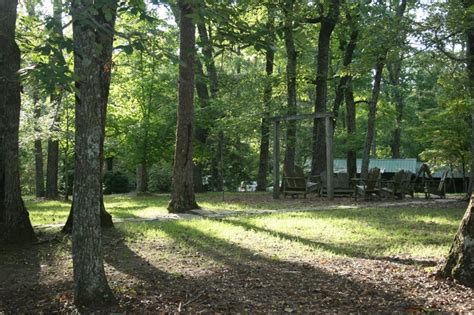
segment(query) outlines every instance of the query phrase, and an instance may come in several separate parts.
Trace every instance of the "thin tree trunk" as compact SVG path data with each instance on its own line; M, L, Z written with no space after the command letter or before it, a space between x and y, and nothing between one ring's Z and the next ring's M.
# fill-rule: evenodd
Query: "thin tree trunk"
M202 108L208 106L211 100L216 98L219 89L217 71L214 59L212 43L207 29L205 23L201 22L198 25L198 30L200 45L201 46L210 86L209 91L206 82L206 77L203 70L203 66L198 57L196 59L196 89L200 103L198 104ZM210 164L211 172L214 175L211 180L214 184L213 186L219 190L220 186L218 179L220 176L218 166L219 157L217 152L216 154L211 156ZM202 184L202 172L203 166L200 162L194 165L194 187L196 192L201 192L205 189ZM195 138L201 146L206 146L210 131L210 127L204 127L196 126L195 134Z
M102 125L104 112L102 108L101 67L100 57L97 48L96 31L89 23L84 23L83 12L91 12L95 2L91 0L79 0L72 3L71 10L73 21L74 53L74 74L77 79L76 114L75 169L81 171L76 171L75 175L73 212L74 221L72 235L74 286L74 296L76 305L92 306L107 303L113 300L113 295L108 285L104 270L101 235L101 199L102 195L101 180L101 144L103 137L103 130Z
M347 83L345 93L345 98L347 117L347 121L346 125L349 142L347 153L347 169L350 179L355 178L357 174L357 153L353 143L356 133L356 111L353 92L352 87L352 77L350 77Z
M137 179L137 187L136 189L137 193L146 193L148 190L148 174L147 169L146 162L142 162L142 163L137 165L136 173Z
M65 187L64 196L64 200L67 201L69 200L69 192L70 188L69 183L69 163L68 159L69 153L69 148L70 144L69 143L70 121L69 110L69 106L65 106L66 114L65 116L66 120L65 140L64 151L64 158L63 162L64 168L64 178Z
M15 41L15 34L17 1L0 0L0 54L3 58L3 62L0 62L0 243L13 243L30 242L36 239L26 208L21 197L19 163L19 121L21 100L20 95L20 80L18 73L21 58L19 48Z
M474 188L474 135L474 112L471 112L471 140L470 149L471 153L470 170L469 182L468 189L466 195L466 199L471 198ZM474 87L470 87L471 99L474 99ZM474 68L473 70L473 78L470 78L471 82L474 81ZM473 55L474 53L474 48L473 50ZM473 63L474 65L474 60Z
M361 171L361 178L367 178L369 167L369 156L373 145L375 147L375 118L377 106L378 99L380 92L380 88L383 69L385 65L386 60L389 49L386 47L378 58L375 67L375 73L373 82L373 86L371 98L369 103L368 124L365 142L364 144L363 157ZM403 16L406 9L407 2L406 0L402 0L398 7L396 11L396 22L399 22ZM375 148L373 150L375 156Z
M34 143L35 151L35 188L36 198L40 198L45 196L44 175L43 167L43 154L42 143L41 139L36 139Z
M51 93L51 101L56 107L56 111L50 130L52 135L48 141L48 155L46 175L46 192L45 197L48 199L57 199L59 194L58 191L58 179L59 157L59 141L57 138L57 134L59 131L59 123L63 91ZM55 35L59 38L63 38L62 23L62 19L63 5L62 0L54 0L53 5L54 29ZM64 64L64 58L62 55L52 57L52 62L58 62L59 57Z
M327 84L329 65L330 41L332 33L339 17L339 0L331 0L329 4L329 10L326 17L325 15L322 19L318 42L317 66L316 87L316 91L315 112L327 112L327 93L328 91ZM313 125L312 174L317 175L326 170L326 141L324 120L315 119Z
M58 199L58 177L59 155L59 141L51 139L48 142L48 156L47 165L46 188L46 193L45 197L48 199Z
M269 149L270 123L266 117L269 115L269 110L272 99L273 86L272 79L274 63L274 52L271 47L266 50L266 77L267 81L265 84L263 99L264 111L264 117L262 118L261 127L260 155L259 160L259 168L257 180L257 191L265 191L267 186L268 160L269 162Z
M334 132L336 128L337 124L336 124L339 114L340 107L344 99L345 92L348 84L352 79L352 75L349 68L351 64L353 59L353 55L356 47L358 36L358 31L357 27L352 23L352 29L349 42L346 46L344 51L343 64L344 73L340 79L338 86L336 90L334 104L333 108L334 120L335 121L333 131Z
M210 98L208 88L205 81L205 77L202 64L198 58L196 58L196 77L195 82L198 99L198 106L202 109L207 107L210 102ZM209 128L202 126L197 125L195 129L194 137L197 142L200 146L205 147L209 136ZM202 175L203 163L196 163L193 169L194 175L194 186L195 192L203 192L204 188L202 184Z
M368 122L366 136L364 146L362 163L361 172L361 178L367 178L369 165L369 159L374 139L375 133L375 122L377 106L378 99L380 92L382 74L385 63L386 52L378 61L375 68L375 73L373 83L372 95L369 103Z
M35 189L36 197L40 198L45 196L44 175L44 166L43 153L42 142L40 132L41 132L39 126L37 125L35 129L35 139L34 143L35 153ZM36 122L34 123L38 125L38 121L41 116L41 107L39 103L37 92L35 91L33 96L34 108L34 115Z
M403 117L404 103L402 92L401 79L400 77L401 73L401 67L402 63L401 58L392 63L387 66L389 73L390 84L392 85L392 90L391 97L392 101L395 105L396 117L396 123L395 127L392 132L391 150L392 154L392 158L396 159L400 158L401 134L402 131L401 126Z
M206 69L209 77L211 98L214 99L217 97L218 89L219 91L218 84L218 78L213 55L212 46L206 27L204 23L198 23L198 29L199 37L201 41L203 49L202 50L205 60Z
M283 9L285 14L284 37L287 56L286 76L287 90L287 115L297 115L297 91L296 87L297 71L297 54L295 46L293 34L294 24L293 18L294 10L294 0L285 0ZM294 168L296 156L296 121L289 121L287 124L286 143L286 147L284 161L284 168L289 170Z
M187 211L193 209L199 208L195 200L193 181L193 161L192 163L193 149L192 145L193 137L193 116L194 80L195 74L194 70L195 52L195 26L191 16L194 12L193 5L184 0L179 0L178 4L180 11L180 58L179 73L178 104L176 142L174 161L171 199L168 206L168 211L178 213Z

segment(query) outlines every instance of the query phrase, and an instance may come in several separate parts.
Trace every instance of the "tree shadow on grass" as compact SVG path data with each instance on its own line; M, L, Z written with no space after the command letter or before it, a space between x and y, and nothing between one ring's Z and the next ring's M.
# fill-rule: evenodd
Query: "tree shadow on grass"
M383 257L366 253L367 249L367 246L357 245L352 243L343 245L339 244L335 245L330 243L319 242L305 238L260 227L256 225L241 220L223 219L219 219L219 221L243 228L247 230L253 231L270 235L275 237L302 244L314 248L323 250L338 255L356 258L395 262L408 265L435 266L438 262L434 260L419 260L410 258L406 259L394 257Z
M283 312L287 311L308 312L342 312L357 311L364 312L368 310L382 312L404 311L408 306L425 302L412 300L390 287L381 287L363 279L353 280L304 263L276 260L211 235L179 221L145 225L144 229L159 229L167 234L177 246L176 251L199 253L200 258L208 261L204 271L198 266L203 262L198 259L187 256L176 257L175 268L185 270L181 277L162 270L170 266L157 267L159 263L147 260L132 250L123 241L113 247L117 259L106 258L106 261L120 271L144 281L149 295L152 290L162 292L160 303L176 304L167 311L179 311L179 302L194 311L203 310L210 312ZM195 274L189 270L194 269Z

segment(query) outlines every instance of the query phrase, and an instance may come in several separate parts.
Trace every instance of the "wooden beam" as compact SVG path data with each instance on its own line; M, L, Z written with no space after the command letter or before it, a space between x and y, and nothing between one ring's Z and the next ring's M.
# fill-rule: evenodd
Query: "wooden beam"
M334 175L333 168L333 121L330 117L326 117L325 120L326 142L326 157L327 189L327 196L331 201L334 197L334 185L333 179Z
M280 182L279 175L279 169L280 149L280 145L279 141L280 135L280 122L276 120L274 124L274 128L273 151L273 198L275 199L279 199L279 180Z
M320 113L302 114L295 115L289 116L279 116L269 117L268 119L275 122L280 121L287 121L298 120L311 119L324 118L333 117L333 113L331 112L323 112L325 113L318 112Z

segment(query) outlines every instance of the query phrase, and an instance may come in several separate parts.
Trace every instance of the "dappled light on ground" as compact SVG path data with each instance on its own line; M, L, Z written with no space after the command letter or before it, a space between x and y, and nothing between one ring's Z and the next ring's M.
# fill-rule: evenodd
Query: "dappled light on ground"
M109 281L119 302L106 312L219 312L223 313L250 312L297 312L301 313L316 312L418 312L433 311L450 312L473 311L473 291L433 276L436 266L447 252L463 212L463 208L394 207L377 209L377 203L366 203L370 208L346 208L342 201L337 201L334 208L327 210L272 213L248 216L244 215L182 220L127 222L117 224L116 228L105 232L104 242L106 269ZM10 248L0 251L0 297L0 311L15 312L33 312L74 311L72 296L72 265L70 257L70 240L53 229L40 232L41 239L49 241L19 249ZM106 201L110 211L140 219L165 207L166 196L137 197L129 196L107 196ZM29 201L33 221L48 220L47 211L70 211L67 203ZM288 209L289 201L282 201L276 209ZM255 208L263 209L269 204L263 199ZM300 200L299 205L310 204L309 200ZM212 195L208 198L210 203L217 195Z

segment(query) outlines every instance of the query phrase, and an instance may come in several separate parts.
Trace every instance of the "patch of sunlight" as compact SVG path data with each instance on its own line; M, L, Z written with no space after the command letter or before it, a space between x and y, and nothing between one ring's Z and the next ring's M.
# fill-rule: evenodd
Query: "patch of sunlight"
M224 251L232 250L240 254L255 255L259 255L274 259L277 257L280 259L286 259L297 256L301 258L306 257L306 258L324 255L325 256L331 256L334 254L331 250L327 250L323 247L316 243L302 242L296 239L287 238L270 232L257 229L250 229L238 224L236 221L228 221L203 220L199 221L187 221L177 222L180 226L189 231L195 231L201 242L206 242L213 248L219 248Z
M237 203L218 202L206 201L198 201L199 204L202 208L207 209L214 211L224 210L227 211L243 211L253 209L255 209L255 207L250 207L249 205Z
M33 225L52 224L61 223L65 223L69 214L71 206L70 202L58 201L54 201L36 200L32 199L30 200L26 200L25 204L30 215L30 219Z
M139 240L146 239L151 240L160 238L163 239L167 239L169 238L163 230L159 228L159 224L152 222L127 222L120 224L116 225L117 230L122 234L129 240Z

